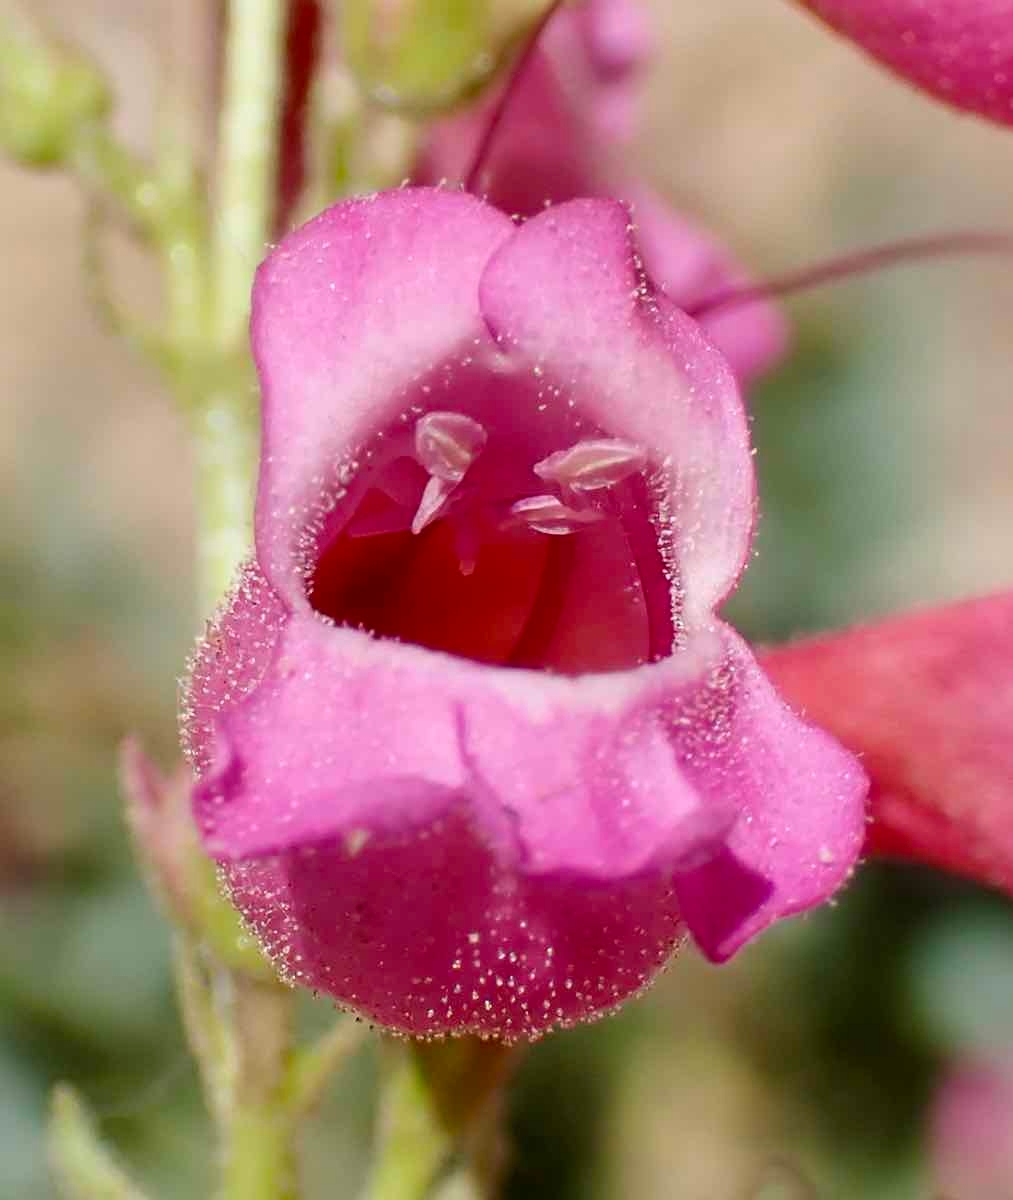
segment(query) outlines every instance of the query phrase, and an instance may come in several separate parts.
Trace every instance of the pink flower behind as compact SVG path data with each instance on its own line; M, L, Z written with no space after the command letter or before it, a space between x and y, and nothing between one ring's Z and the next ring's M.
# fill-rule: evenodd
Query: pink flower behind
M1013 891L1013 592L907 615L883 623L780 648L763 656L764 667L789 699L860 755L871 779L869 843L872 851L920 861Z
M644 184L631 177L620 161L635 129L639 81L650 54L651 35L644 7L635 0L585 0L556 12L513 88L505 114L476 185L498 209L523 217L534 216L547 205L585 196L609 196L630 204L639 232L638 241L653 279L681 308L688 309L713 294L749 279L716 240L676 213ZM771 368L784 353L788 338L785 320L773 303L756 302L704 318L703 326L741 379L747 382ZM464 180L498 97L494 96L463 113L434 123L413 174L416 182L434 184Z
M606 1011L651 981L687 928L708 955L720 961L775 919L821 902L846 879L863 838L865 778L854 759L783 706L742 640L714 615L749 555L755 489L745 416L730 369L694 323L641 276L626 209L611 200L573 201L520 225L464 193L409 189L340 204L285 240L258 272L252 331L264 398L263 454L256 520L257 560L195 659L186 726L199 779L194 807L207 849L224 865L235 902L284 973L389 1027L415 1034L474 1031L512 1039Z
M908 80L949 104L1004 124L1013 124L1013 0L802 0L815 14Z

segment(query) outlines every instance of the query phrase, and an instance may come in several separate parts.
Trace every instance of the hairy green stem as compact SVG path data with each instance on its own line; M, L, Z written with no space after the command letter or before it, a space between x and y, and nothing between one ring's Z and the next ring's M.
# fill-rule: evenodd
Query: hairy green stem
M280 109L287 0L231 0L228 9L216 205L209 247L183 235L167 255L167 277L177 308L175 331L181 352L179 388L189 399L193 422L197 484L198 566L200 602L205 612L221 598L250 547L253 477L256 458L255 393L244 342L253 272L263 255L270 230L276 185L277 127ZM277 981L263 981L216 963L207 971L212 1027L221 1058L210 1075L218 1095L210 1097L218 1115L222 1143L218 1200L297 1200L299 1193L295 1147L296 1122L287 1095L292 1067L294 995ZM163 160L179 180L184 197L194 174L191 157L177 154L171 142L163 146ZM211 272L202 279L199 272L208 257ZM192 235L197 226L180 223Z
M220 1178L215 1200L299 1200L295 1139L300 1114L290 1101L290 1082L294 1061L294 993L275 980L258 979L228 968L183 935L177 937L175 965L179 1001L189 1045L200 1067L206 1101L219 1132Z
M362 1045L370 1031L369 1027L348 1015L337 1018L333 1027L315 1042L296 1051L290 1064L285 1090L285 1102L293 1120L299 1120L311 1114L323 1098L326 1087L335 1073Z
M243 335L249 309L250 286L253 270L264 255L271 231L276 189L277 130L283 80L283 57L287 0L233 0L229 6L222 120L221 124L217 214L213 252L215 290L216 332L218 343L229 351Z
M238 566L250 550L252 498L256 456L255 395L245 353L245 334L253 272L264 253L270 230L276 187L277 127L280 112L287 5L284 0L232 0L228 9L223 104L219 134L218 192L210 256L210 311L203 306L197 323L213 360L212 379L201 371L184 382L192 397L197 483L199 599L204 613L211 610L231 584ZM193 292L188 296L187 245L181 242L170 253L169 281L174 279L182 313L194 302Z
M225 1034L225 1070L229 1092L222 1132L221 1180L217 1200L298 1200L298 1184L295 1151L295 1123L285 1103L285 1091L292 1055L295 994L277 982L261 982L220 969L212 981L212 992Z
M212 613L234 580L238 566L249 553L252 542L251 520L257 441L254 426L254 391L248 381L245 387L221 387L206 393L193 415L193 426L198 520L197 553L198 602L202 614Z

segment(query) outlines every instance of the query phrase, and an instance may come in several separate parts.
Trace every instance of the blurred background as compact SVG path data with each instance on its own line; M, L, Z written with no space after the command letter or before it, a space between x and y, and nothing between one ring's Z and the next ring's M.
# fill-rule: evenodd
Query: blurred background
M116 745L134 730L167 767L175 758L174 687L199 624L192 603L188 444L153 375L99 326L81 278L81 197L63 177L27 174L0 162L0 245L7 284L0 294L0 1125L0 1198L48 1200L42 1140L47 1092L56 1078L72 1079L94 1105L104 1131L164 1200L205 1195L209 1151L193 1068L185 1052L172 1001L167 936L130 859L114 779ZM508 1196L568 1200L806 1200L812 1196L919 1200L932 1195L926 1120L931 1097L954 1062L1013 1048L1013 905L1000 897L924 870L879 864L865 868L835 906L776 930L719 971L686 950L648 997L602 1025L549 1038L530 1054L514 1098L515 1167ZM763 509L756 559L734 604L735 621L754 638L770 640L1013 584L1013 268L979 258L911 267L793 299L794 354L752 397ZM657 187L724 237L758 274L775 273L874 242L936 230L1009 225L1013 210L1013 134L949 113L888 77L782 0L655 0L658 46L637 154ZM151 135L155 51L169 5L153 0L33 0L32 11L98 56L117 82L122 131L140 146ZM372 1065L367 1051L337 1083L308 1155L322 1195L354 1194L370 1135ZM121 282L142 306L154 281L128 259Z

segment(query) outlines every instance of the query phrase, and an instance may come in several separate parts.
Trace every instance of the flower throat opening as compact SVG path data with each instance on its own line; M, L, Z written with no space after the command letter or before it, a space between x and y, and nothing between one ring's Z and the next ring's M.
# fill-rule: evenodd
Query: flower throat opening
M314 609L339 624L486 663L572 674L626 669L669 654L675 642L671 573L662 556L658 472L651 469L645 450L633 442L580 426L571 410L516 401L512 405L472 403L470 412L449 408L407 413L365 453L324 534L308 592Z

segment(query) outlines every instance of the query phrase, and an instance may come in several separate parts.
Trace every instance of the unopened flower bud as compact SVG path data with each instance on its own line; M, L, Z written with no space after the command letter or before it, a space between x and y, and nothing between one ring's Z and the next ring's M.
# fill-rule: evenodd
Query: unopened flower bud
M200 847L190 810L191 777L189 769L183 766L170 777L164 776L134 739L127 739L120 752L120 780L128 821L137 853L147 873L150 888L174 922L202 941L227 965L254 977L273 978L274 974L253 939L245 933L239 915L219 892L214 865Z
M466 0L452 5L438 0L350 0L342 6L342 48L347 63L374 100L399 108L432 111L451 107L484 86L543 9L546 0Z
M0 32L0 147L18 161L36 167L53 166L65 160L82 128L104 117L110 106L109 90L98 68L86 59L61 47L52 47L23 34Z

